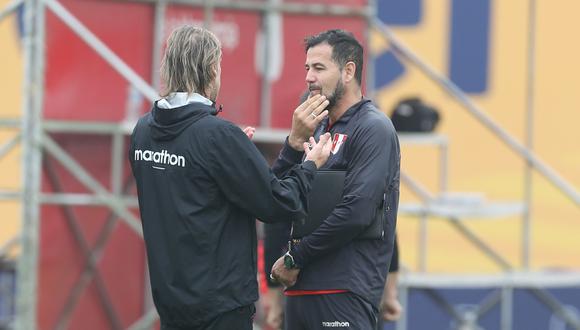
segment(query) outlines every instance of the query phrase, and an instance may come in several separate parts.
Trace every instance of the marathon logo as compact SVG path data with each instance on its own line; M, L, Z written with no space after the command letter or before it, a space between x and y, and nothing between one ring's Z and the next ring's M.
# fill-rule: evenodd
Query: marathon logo
M160 164L176 166L185 167L185 157L180 155L170 154L165 149L160 152L156 152L149 150L134 150L134 161L142 161L153 162L157 164Z
M350 323L348 322L343 322L337 321L327 322L323 321L322 324L323 327L342 328L346 328L350 327Z

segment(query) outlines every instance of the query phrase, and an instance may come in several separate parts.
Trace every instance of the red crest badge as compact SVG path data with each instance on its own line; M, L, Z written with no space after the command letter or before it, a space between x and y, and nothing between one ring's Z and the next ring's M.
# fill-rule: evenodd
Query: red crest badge
M334 154L336 154L339 150L342 145L346 140L348 136L344 134L341 134L335 133L333 137L331 153Z

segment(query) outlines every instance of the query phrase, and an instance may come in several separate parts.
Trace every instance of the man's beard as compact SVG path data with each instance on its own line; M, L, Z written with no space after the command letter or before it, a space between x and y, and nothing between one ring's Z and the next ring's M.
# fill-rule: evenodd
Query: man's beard
M344 93L344 86L342 82L342 79L339 79L333 93L327 96L327 100L329 101L327 108L330 112L341 99L343 97Z
M335 105L340 101L344 94L344 85L342 82L342 78L338 80L338 81L333 92L329 95L325 95L327 100L330 102L326 108L329 112L331 112ZM312 86L309 87L311 94L313 90L320 90L319 91L321 92L319 93L324 95L322 89L315 88L313 89Z

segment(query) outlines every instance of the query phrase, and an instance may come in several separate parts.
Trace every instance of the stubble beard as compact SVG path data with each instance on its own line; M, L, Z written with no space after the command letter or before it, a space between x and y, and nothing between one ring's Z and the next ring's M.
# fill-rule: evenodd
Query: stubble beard
M327 100L329 101L327 108L330 114L336 105L342 98L344 94L344 86L342 82L342 79L339 79L332 94L331 94L327 96Z
M342 83L342 79L339 79L334 89L330 95L325 95L329 103L325 110L328 110L330 114L331 113L336 105L342 98L344 95L344 84ZM322 89L314 89L319 91L319 93L324 95ZM314 90L310 87L310 95L313 96L312 91Z

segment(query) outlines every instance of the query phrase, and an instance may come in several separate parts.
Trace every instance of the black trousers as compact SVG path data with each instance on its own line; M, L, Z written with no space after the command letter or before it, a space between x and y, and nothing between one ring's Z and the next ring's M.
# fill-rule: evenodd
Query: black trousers
M372 330L376 329L377 323L377 311L365 300L353 293L348 292L347 293L316 295L288 296L287 301L285 319L285 330L315 330L319 329L324 330L354 329L359 330Z
M241 330L253 330L253 320L256 310L254 304L241 307L228 312L222 313L210 321L206 324L199 327L175 327L161 324L161 330L234 330L232 329Z

